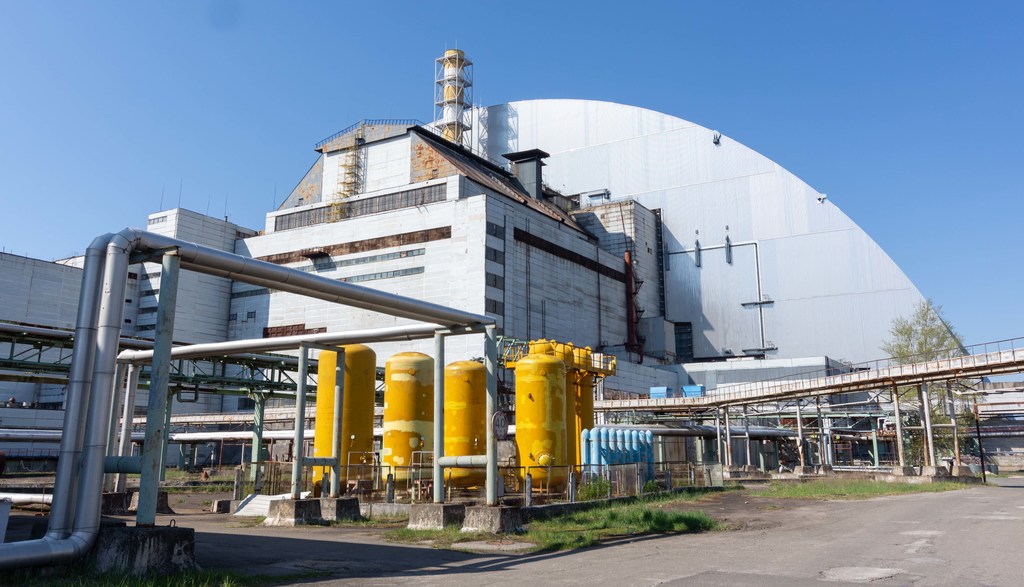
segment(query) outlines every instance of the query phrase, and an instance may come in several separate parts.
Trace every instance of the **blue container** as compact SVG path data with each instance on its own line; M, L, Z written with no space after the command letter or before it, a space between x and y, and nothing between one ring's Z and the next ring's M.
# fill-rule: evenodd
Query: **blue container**
M650 387L649 392L650 398L655 399L663 399L673 397L672 392L672 388L668 387Z
M684 385L682 388L684 398L694 398L703 397L705 394L705 387L702 385Z

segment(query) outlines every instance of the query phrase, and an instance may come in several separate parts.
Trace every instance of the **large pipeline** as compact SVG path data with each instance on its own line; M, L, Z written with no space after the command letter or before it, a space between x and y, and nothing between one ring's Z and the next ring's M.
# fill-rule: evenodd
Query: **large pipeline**
M487 344L491 348L494 320L488 317L338 281L160 235L127 228L116 235L106 234L95 239L86 251L65 410L64 425L48 531L42 539L0 544L0 569L58 563L79 557L90 549L98 536L103 475L114 394L113 383L122 323L124 293L129 262L148 260L169 251L176 251L182 268L395 316L452 327L487 327Z

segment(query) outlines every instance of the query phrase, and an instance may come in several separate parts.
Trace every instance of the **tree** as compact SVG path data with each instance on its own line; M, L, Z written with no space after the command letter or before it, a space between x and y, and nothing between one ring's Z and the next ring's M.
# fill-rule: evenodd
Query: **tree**
M895 364L911 364L958 356L966 354L959 335L942 315L942 308L929 299L918 304L910 318L895 318L890 329L890 339L882 347ZM920 426L922 414L913 411L921 408L917 386L899 388L900 398L907 410L904 414L910 426ZM933 383L934 391L930 394L933 405L926 406L933 422L948 422L950 417L946 409L946 385ZM922 433L911 433L906 448L908 462L915 462L921 459L924 450ZM937 455L951 454L954 446L951 431L936 429L934 437ZM956 417L958 426L961 452L964 450L973 419L960 408ZM950 382L955 388L965 388L967 382L954 380Z
M901 317L893 320L890 330L890 339L882 345L882 349L898 364L907 364L934 360L964 354L964 349L959 335L942 316L942 308L929 299L919 303L909 319Z

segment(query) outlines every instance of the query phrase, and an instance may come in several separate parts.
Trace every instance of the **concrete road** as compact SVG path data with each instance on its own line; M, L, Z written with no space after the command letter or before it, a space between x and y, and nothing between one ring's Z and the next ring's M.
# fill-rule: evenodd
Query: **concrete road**
M377 530L317 528L284 529L236 528L179 518L180 525L196 526L198 557L203 567L241 570L251 573L300 573L316 569L331 571L338 579L304 579L300 584L337 585L436 585L445 587L491 585L701 585L730 586L853 584L870 582L876 585L1024 585L1024 478L998 480L1003 486L976 487L953 492L881 498L864 501L816 502L791 509L760 511L756 517L765 521L742 530L662 537L647 537L573 552L533 555L478 555L383 543ZM757 508L757 498L750 498L750 507Z

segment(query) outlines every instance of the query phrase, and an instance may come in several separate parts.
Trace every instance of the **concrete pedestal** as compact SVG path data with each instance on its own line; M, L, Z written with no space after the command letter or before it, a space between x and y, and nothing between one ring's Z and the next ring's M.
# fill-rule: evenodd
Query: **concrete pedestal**
M163 491L159 491L157 499L157 514L172 515L176 513L169 507L168 496L167 492ZM130 503L128 507L128 512L133 513L138 511L139 492L132 492Z
M111 527L103 526L100 530L96 542L87 558L97 572L117 571L134 575L153 574L166 575L199 568L195 560L195 538L193 529L177 527L156 527L152 528L132 527Z
M831 475L834 473L832 465L823 464L818 466L817 469L818 474L825 475Z
M894 466L892 469L892 474L895 476L916 476L916 471L914 467L904 467Z
M793 472L797 475L811 475L816 474L815 466L798 466L800 465L794 467Z
M321 514L321 504L320 499L301 499L297 500L285 499L270 501L267 517L264 521L264 526L287 526L310 525L323 525Z
M504 506L470 506L465 509L465 516L462 531L467 532L512 533L520 531L522 524L522 516L520 508Z
M970 477L974 476L974 474L969 466L963 465L957 466L953 465L951 473L954 476Z
M945 466L926 466L922 468L921 476L934 477L949 477L949 472Z
M320 516L324 522L341 521L351 521L360 519L360 505L358 499L354 497L348 497L344 498L320 498Z
M102 494L101 511L103 515L127 515L131 510L133 499L135 492L110 492ZM166 504L166 492L165 495L165 506Z
M408 529L442 529L446 526L453 525L462 525L465 518L466 509L464 505L458 504L415 504L410 507Z

